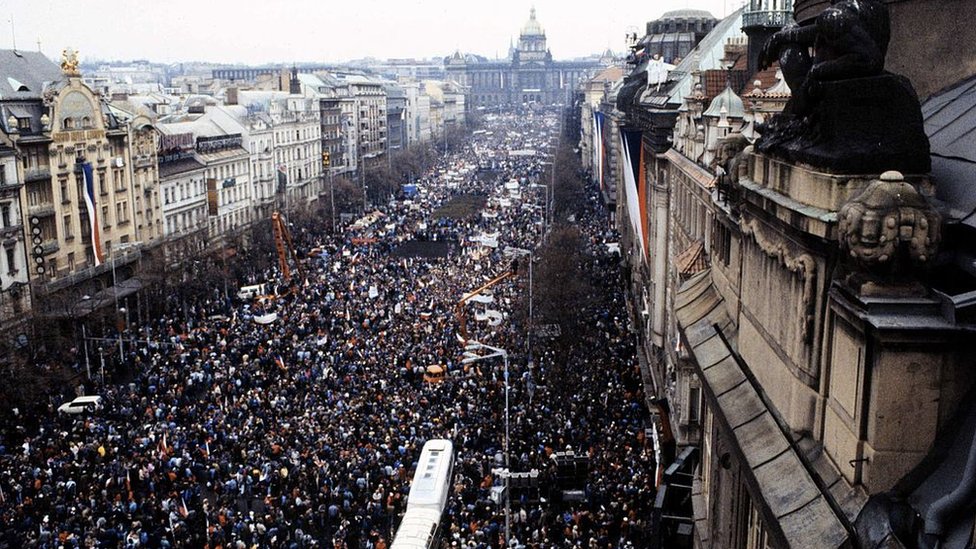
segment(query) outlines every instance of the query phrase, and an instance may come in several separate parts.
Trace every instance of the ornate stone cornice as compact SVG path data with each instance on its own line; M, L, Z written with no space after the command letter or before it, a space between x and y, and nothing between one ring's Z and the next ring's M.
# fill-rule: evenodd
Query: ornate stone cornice
M810 342L813 335L813 326L815 306L816 262L813 256L807 253L796 253L791 249L796 246L779 235L768 231L760 221L744 214L740 225L742 234L747 236L751 236L762 251L772 258L776 259L785 269L799 276L803 283L803 289L798 311L801 322L801 336L804 342Z

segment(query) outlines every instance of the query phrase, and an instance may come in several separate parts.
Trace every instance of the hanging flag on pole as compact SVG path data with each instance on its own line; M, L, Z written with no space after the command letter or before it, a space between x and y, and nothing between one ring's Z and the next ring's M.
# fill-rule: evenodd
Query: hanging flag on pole
M642 214L642 206L640 202L642 198L638 190L638 180L640 180L641 140L641 132L628 129L620 128L620 135L621 150L624 166L625 197L627 205L627 211L633 230L633 234L638 241L645 260L648 256L646 248L648 241L645 237L646 226L643 220L647 217Z
M597 180L601 191L605 191L605 167L607 164L607 133L606 115L599 111L594 114L596 121L596 136L595 134L597 159L596 168Z
M97 212L95 199L93 169L90 162L83 162L82 169L84 193L84 198L88 215L95 267L101 265L104 260L101 238L99 229L100 225Z

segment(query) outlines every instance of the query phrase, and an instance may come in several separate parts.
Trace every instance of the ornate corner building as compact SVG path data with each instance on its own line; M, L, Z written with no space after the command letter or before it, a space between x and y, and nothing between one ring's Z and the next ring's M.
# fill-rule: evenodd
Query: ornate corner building
M594 136L581 147L606 185L616 187L616 221L626 264L630 311L657 417L662 474L654 511L655 547L748 548L785 547L969 547L973 544L976 465L971 336L975 328L971 297L976 291L972 180L976 179L973 28L960 25L964 7L933 7L925 2L754 0L718 23L684 58L655 72L651 37L635 42L632 73L607 88L600 112L593 112ZM936 28L955 28L961 37L950 40L916 26L923 16ZM834 42L836 25L858 28L858 40ZM932 53L952 50L951 60Z
M138 280L127 281L142 246L160 238L161 224L155 152L155 133L147 121L115 109L83 83L77 69L77 53L67 49L60 68L38 52L0 51L0 65L7 77L0 104L4 150L14 152L16 163L4 162L4 179L12 184L0 188L6 198L18 195L19 201L3 201L4 226L11 237L18 222L23 226L25 248L20 252L17 239L5 241L8 246L6 273L13 277L10 286L23 299L28 279L34 313L51 318L71 319L83 316L104 302L116 302L139 289ZM12 313L22 309L22 304L10 307Z

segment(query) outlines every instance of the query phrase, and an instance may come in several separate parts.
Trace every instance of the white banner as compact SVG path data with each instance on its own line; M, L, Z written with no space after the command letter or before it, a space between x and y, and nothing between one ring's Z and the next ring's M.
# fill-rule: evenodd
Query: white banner
M631 158L629 145L625 136L622 133L620 139L624 166L623 167L627 206L627 210L633 230L634 237L639 241L643 257L647 257L640 215L639 195L634 175L633 163L634 159Z
M277 320L278 316L276 312L272 312L264 315L255 315L252 319L258 324L267 325Z

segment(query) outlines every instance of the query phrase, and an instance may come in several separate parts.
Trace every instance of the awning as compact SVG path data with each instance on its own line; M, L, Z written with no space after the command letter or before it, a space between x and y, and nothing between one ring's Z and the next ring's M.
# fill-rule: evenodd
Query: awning
M55 318L64 319L81 318L101 308L115 305L119 300L135 293L142 289L143 285L140 279L132 277L118 282L115 286L108 287L97 292L93 295L80 297L76 302L66 304L62 307L51 307L39 310L39 314L46 318Z
M722 430L736 446L745 462L743 470L758 489L756 504L765 507L777 520L780 528L792 547L826 548L843 546L848 540L848 531L816 484L753 384L732 352L737 340L736 328L725 307L724 301L712 283L710 268L686 281L678 291L675 312L683 338L693 358L715 417L725 426Z

